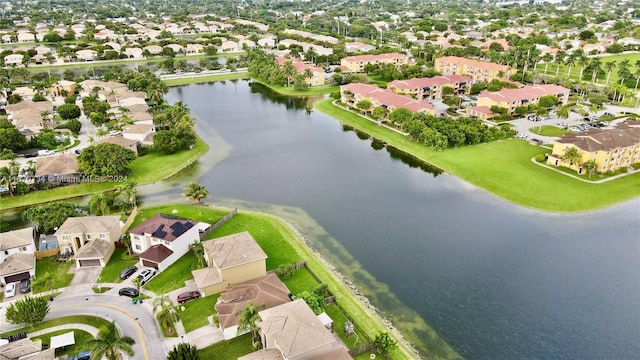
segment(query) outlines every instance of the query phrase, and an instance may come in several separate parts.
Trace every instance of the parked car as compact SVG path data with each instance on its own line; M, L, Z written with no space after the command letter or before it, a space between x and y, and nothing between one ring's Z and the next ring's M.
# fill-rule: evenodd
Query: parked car
M35 153L25 153L24 156L26 158L31 158L36 157L39 155Z
M15 296L16 292L16 284L14 283L8 283L5 288L5 292L4 297L7 298Z
M111 136L117 136L121 134L121 131L115 130L111 130L113 131L109 131L108 135Z
M68 359L69 360L89 360L91 356L92 352L93 351L83 351L85 352L81 352Z
M197 299L201 297L201 294L197 291L190 291L179 294L177 298L177 302L181 304L191 300Z
M139 293L137 289L136 288L126 287L125 288L121 288L119 291L119 295L121 296L125 296L133 298L139 296Z
M38 151L38 156L46 156L55 154L56 153L52 150L47 150L43 149Z
M144 270L137 276L141 279L141 285L143 285L147 283L156 273L156 270L154 269L148 268Z
M78 155L80 154L82 150L80 149L76 149L74 150L75 154L79 154Z
M31 290L31 283L30 279L24 279L20 281L20 293L29 293Z
M138 269L136 266L131 266L122 270L119 275L120 279L122 279L123 280L128 278L135 273Z

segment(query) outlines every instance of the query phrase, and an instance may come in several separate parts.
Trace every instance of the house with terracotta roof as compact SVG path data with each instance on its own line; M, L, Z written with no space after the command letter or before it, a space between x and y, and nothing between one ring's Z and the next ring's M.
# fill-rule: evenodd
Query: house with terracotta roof
M310 71L311 77L305 77L304 79L305 83L309 86L320 86L325 84L325 73L323 69L319 67L299 61L283 58L276 58L276 61L280 67L284 67L286 63L290 62L295 69L297 73L304 76L307 69Z
M131 243L131 247L134 253L138 254L142 266L155 268L160 271L164 270L189 251L191 244L200 240L200 234L210 227L210 223L198 222L188 219L171 215L163 214L157 214L129 231Z
M348 68L350 72L364 72L364 66L368 64L392 64L398 67L404 64L408 64L409 57L405 54L395 53L385 53L387 54L371 55L365 55L349 56L341 59L341 66Z
M406 95L411 95L420 100L427 99L438 99L442 98L443 88L450 87L454 89L454 94L458 95L463 94L469 94L471 87L472 79L466 76L456 75L447 75L445 76L436 76L429 78L416 78L405 80L395 80L387 84L389 89L396 93Z
M317 359L347 360L352 358L346 347L322 322L306 303L302 298L268 309L263 310L259 312L261 320L258 324L260 328L260 338L264 349L238 358L239 360L262 359L289 359L294 360Z
M468 116L477 118L485 121L490 119L494 117L495 115L488 106L473 106L467 108L467 114Z
M578 133L568 133L554 143L553 151L548 157L547 163L551 165L569 167L581 174L586 171L582 166L586 161L593 160L597 165L597 172L615 171L621 168L640 163L640 126L623 123L610 128L592 129ZM573 147L577 148L581 158L579 163L570 163L562 159L567 149Z
M444 56L436 59L434 63L435 70L444 75L462 75L471 77L475 81L489 82L495 79L506 79L514 72L507 66L494 63L453 56Z
M36 250L34 240L35 229L32 227L0 233L0 280L3 286L9 283L32 278L35 276L35 259L34 254Z
M99 216L69 217L58 229L54 234L56 237L61 253L73 253L75 262L77 267L93 267L97 266L102 267L106 266L115 248L115 242L120 239L122 226L119 216L112 215L110 216Z
M41 181L46 181L52 184L61 184L78 183L81 179L78 170L79 165L75 154L59 154L61 155L45 156L38 157L36 161L36 177L40 178Z
M282 282L275 273L270 273L265 276L228 286L225 291L219 297L215 306L219 326L223 333L225 340L235 338L238 334L238 330L239 314L246 309L247 303L251 302L253 306L260 306L264 309L268 309L291 301L289 296L290 292L288 288Z
M208 267L192 271L194 281L202 295L206 296L219 293L232 284L236 284L266 276L266 262L267 256L250 233L243 232L202 242Z
M424 113L430 115L435 115L435 107L425 100L418 100L414 99L409 96L401 95L395 93L389 89L383 89L374 85L358 83L353 83L340 86L341 101L346 105L357 110L357 104L362 100L367 100L371 102L372 106L370 110L379 107L386 109L389 113L398 108L403 108L415 113Z
M558 98L559 105L567 104L569 99L570 90L561 86L550 84L545 85L539 84L540 85L526 86L516 89L510 89L506 88L496 92L490 92L486 90L478 94L477 106L497 106L507 109L509 114L514 114L516 108L521 106L534 105L538 103L541 97L546 96L553 96Z

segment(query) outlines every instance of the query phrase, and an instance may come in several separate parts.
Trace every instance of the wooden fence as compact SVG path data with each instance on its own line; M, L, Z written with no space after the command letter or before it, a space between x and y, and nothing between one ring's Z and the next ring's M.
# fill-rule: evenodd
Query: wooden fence
M235 208L221 219L200 234L200 240L204 239L205 238L223 225L227 222L237 214L237 208Z
M128 217L121 230L121 234L126 234L127 231L130 226L135 219L139 211L137 206L135 207L134 207L131 213Z
M50 249L39 251L34 252L34 256L36 259L40 259L57 255L59 253L59 249L58 247Z

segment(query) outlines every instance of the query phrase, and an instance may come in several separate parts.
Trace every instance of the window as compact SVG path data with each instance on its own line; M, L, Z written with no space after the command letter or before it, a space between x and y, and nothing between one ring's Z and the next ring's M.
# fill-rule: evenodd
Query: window
M26 251L27 250L26 246L24 247L22 247L22 251Z
M135 248L137 250L141 250L141 249L140 245L137 245L136 243Z
M69 236L67 235L63 235L62 238L64 240L69 240Z
M106 239L106 234L102 233L100 233L99 236L100 239Z
M91 238L91 234L86 234L86 239L90 240Z

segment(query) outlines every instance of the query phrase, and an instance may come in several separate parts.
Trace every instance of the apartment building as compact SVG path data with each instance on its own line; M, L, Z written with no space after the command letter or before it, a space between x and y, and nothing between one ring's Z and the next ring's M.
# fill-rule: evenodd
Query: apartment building
M388 88L394 92L400 94L411 95L420 100L429 99L438 99L442 98L444 88L449 87L453 88L456 95L465 94L469 94L471 87L472 79L466 76L456 75L447 75L445 76L437 76L430 78L417 78L405 80L395 80L387 84Z
M495 92L484 91L479 94L477 104L479 106L488 106L486 107L497 106L506 108L509 114L513 114L517 107L537 104L542 96L557 96L560 105L568 103L570 90L561 86L555 85L535 85L533 86L527 86L517 89L505 89Z
M474 81L489 82L495 79L506 79L514 72L507 67L509 66L493 63L453 56L445 56L436 59L434 64L435 70L444 75L462 75L471 77Z
M397 66L408 64L409 57L405 54L393 53L385 53L387 54L371 55L365 55L349 56L341 59L341 66L347 68L351 72L364 72L364 66L368 64L393 64Z
M366 100L370 101L372 105L370 110L379 107L383 108L390 112L399 108L404 108L414 113L424 113L430 115L435 115L435 108L428 101L422 100L417 100L407 96L397 94L388 89L383 89L373 85L358 83L351 83L353 84L342 85L340 90L341 96L341 101L348 106L352 108L356 108L359 101Z

